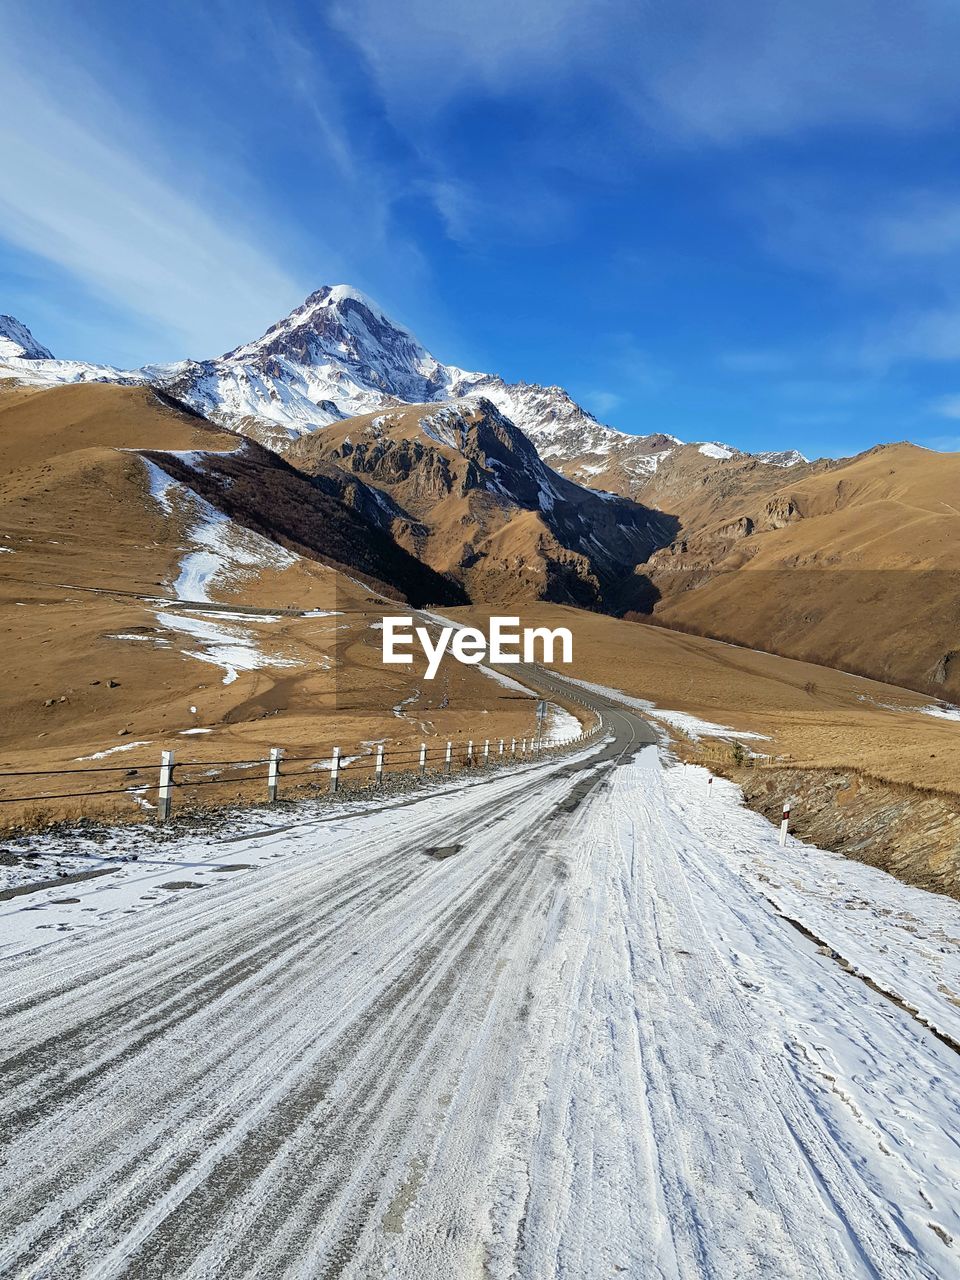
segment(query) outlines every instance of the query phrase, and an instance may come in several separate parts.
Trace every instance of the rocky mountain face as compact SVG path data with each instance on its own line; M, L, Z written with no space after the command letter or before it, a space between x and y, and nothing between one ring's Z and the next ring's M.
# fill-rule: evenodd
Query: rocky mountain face
M128 371L55 359L12 317L0 320L0 378L39 387L88 382L147 384L197 413L271 448L244 457L243 473L223 475L221 501L242 494L245 521L319 556L336 529L336 560L387 584L402 572L410 600L462 594L491 603L543 599L647 616L671 625L960 697L958 631L956 459L903 446L874 450L855 459L809 463L794 451L750 455L719 442L684 443L664 433L635 438L598 422L561 388L513 382L443 364L364 296L340 285L321 289L260 338L216 359ZM374 560L362 566L354 541L373 548ZM278 528L273 510L282 499L284 526Z
M715 460L746 456L728 446L711 443L687 446L674 437L657 433L639 438L601 424L561 387L506 381L496 374L468 371L437 359L406 329L389 318L376 303L347 285L323 286L259 338L217 358L149 366L135 372L53 359L20 324L7 318L29 340L0 349L0 360L14 376L43 385L76 381L149 381L213 420L274 447L342 419L395 405L448 402L483 395L528 436L551 466L578 483L639 498L647 481L676 450L689 448ZM782 468L804 462L795 451L756 455L758 461Z
M676 524L633 501L584 489L547 467L525 435L489 399L474 397L443 406L420 405L360 416L303 437L287 452L291 463L333 484L341 497L381 524L398 542L440 572L463 583L472 599L490 601L542 599L616 611L647 606L649 585L635 567L672 539Z
M10 315L0 315L0 360L14 359L45 360L53 359L51 352L36 341L29 329L19 321Z

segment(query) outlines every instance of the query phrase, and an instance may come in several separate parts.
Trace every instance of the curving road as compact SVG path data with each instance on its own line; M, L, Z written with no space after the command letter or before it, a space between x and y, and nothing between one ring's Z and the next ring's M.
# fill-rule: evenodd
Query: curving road
M779 918L665 781L649 727L625 707L576 691L604 714L608 736L576 757L525 766L336 824L308 824L251 837L283 857L202 894L184 894L75 943L58 941L2 966L3 1054L0 1275L23 1277L425 1277L748 1277L948 1276L955 1262L956 1106L943 1097L957 1057L881 997L866 991ZM902 1095L907 1078L935 1081L916 1102Z

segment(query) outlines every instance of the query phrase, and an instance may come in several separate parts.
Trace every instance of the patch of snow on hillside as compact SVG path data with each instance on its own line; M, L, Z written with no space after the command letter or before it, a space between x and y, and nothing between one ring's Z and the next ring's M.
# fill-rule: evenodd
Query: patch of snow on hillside
M620 464L624 471L631 475L638 476L643 473L652 475L656 473L661 462L672 454L673 449L666 449L657 453L641 454L629 459L625 458L620 459Z
M783 468L789 468L794 466L808 463L809 459L795 449L780 451L764 451L755 455L756 460L763 463Z
M484 675L510 690L529 697L535 696L531 690L498 669L478 663L478 670Z
M578 739L582 731L581 723L577 718L561 706L548 702L544 726L540 741L543 746L563 745Z
M216 580L234 583L238 580L265 570L282 570L297 564L297 558L292 552L235 522L187 487L169 477L162 469L148 459L142 459L147 471L151 495L167 516L175 515L175 505L189 516L191 523L187 536L193 548L184 554L173 590L179 601L212 603L209 591Z
M150 494L158 504L166 515L172 514L172 507L168 496L170 491L177 483L170 475L149 459L140 458L146 469Z
M157 614L158 621L167 629L190 638L197 647L180 650L184 655L218 666L224 671L223 684L228 685L236 681L240 671L296 666L298 661L275 654L266 654L261 647L260 638L247 626L240 626L215 614L167 610Z
M728 459L734 456L734 451L725 446L715 443L706 443L698 446L698 451L704 455L716 459L723 460Z
M921 714L947 720L960 722L960 707L953 704L941 702L922 705L912 705L883 703L865 695L858 695L858 700L870 703L879 708L903 714Z
M150 745L150 740L141 740L117 745L89 755L75 758L75 762L81 762L102 759L113 754L128 751L135 748Z
M63 360L19 358L0 354L0 377L12 378L19 383L43 389L78 383L112 383L120 385L142 385L146 379L136 371L122 371L111 366L95 365L84 362Z

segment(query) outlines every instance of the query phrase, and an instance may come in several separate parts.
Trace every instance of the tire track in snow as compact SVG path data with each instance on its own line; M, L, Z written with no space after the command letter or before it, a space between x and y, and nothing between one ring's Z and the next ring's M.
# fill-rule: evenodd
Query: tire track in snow
M68 946L54 944L4 967L11 1088L0 1100L0 1114L16 1115L0 1185L10 1229L0 1250L3 1271L21 1277L392 1277L698 1276L939 1277L955 1273L949 1193L960 1177L941 1047L879 996L851 1007L848 977L784 926L712 829L689 818L649 749L632 761L642 723L600 699L615 739L574 762L551 762L338 826L263 834L288 856L279 864L195 899L177 899ZM439 863L423 855L427 846L457 844L461 851ZM928 1082L922 1099L907 1098L909 1079Z

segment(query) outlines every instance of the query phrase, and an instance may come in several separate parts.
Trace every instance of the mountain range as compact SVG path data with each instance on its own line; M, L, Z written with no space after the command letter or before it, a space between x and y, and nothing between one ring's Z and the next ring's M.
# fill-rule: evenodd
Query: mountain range
M531 440L542 458L584 486L601 488L608 479L612 490L638 498L646 481L678 451L695 450L712 460L753 457L718 441L685 445L675 437L658 433L637 437L600 423L561 387L506 381L496 374L470 372L438 360L369 298L346 285L324 286L257 339L214 359L153 365L131 371L52 358L23 324L9 316L0 317L0 357L19 378L37 384L95 380L152 383L217 423L282 449L286 442L346 418L401 404L444 403L483 396ZM806 462L796 450L755 455L757 461L783 468Z
M960 694L956 574L960 514L949 497L960 483L956 456L934 454L907 444L883 446L852 459L810 461L794 450L750 454L718 441L683 442L664 432L635 437L598 422L561 387L516 382L442 363L363 294L343 285L323 287L261 337L217 358L125 370L56 358L16 319L0 316L0 380L43 390L74 382L138 386L248 441L232 463L205 459L188 466L158 451L159 465L219 507L229 507L242 462L243 509L230 509L230 517L323 560L324 522L337 529L335 562L364 574L358 544L377 545L371 580L407 595L418 563L426 572L408 598L449 597L452 592L490 603L543 599L632 616L850 669L932 692ZM391 581L390 565L402 566L402 581Z

